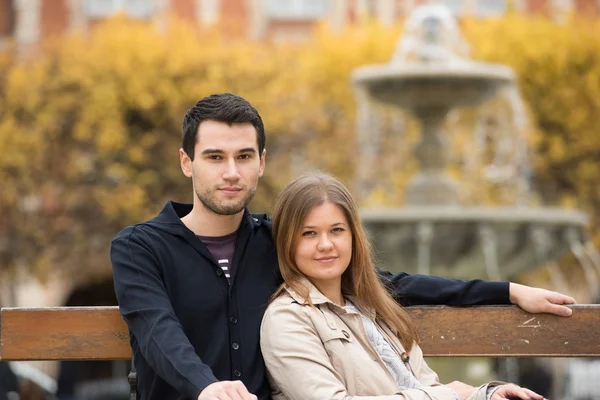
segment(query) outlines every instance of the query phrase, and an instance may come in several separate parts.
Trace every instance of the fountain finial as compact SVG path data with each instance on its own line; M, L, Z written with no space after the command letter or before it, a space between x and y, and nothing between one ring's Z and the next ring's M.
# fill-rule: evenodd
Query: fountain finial
M455 18L449 8L440 4L431 4L417 7L407 20L405 26L405 32L399 41L391 63L412 61L423 62L442 62L457 61L468 58L469 52L469 46L462 36Z

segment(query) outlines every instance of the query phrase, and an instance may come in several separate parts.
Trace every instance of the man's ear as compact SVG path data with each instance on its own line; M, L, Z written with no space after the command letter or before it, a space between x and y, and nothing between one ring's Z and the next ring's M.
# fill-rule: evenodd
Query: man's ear
M185 151L181 148L179 150L180 162L180 166L184 175L187 177L192 177L192 161L191 159Z
M263 149L260 160L260 164L259 177L262 177L264 171L266 159L266 149Z

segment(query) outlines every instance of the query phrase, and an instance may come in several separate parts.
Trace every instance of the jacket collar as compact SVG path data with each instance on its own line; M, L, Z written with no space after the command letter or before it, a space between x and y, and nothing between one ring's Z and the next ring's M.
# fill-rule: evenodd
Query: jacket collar
M293 299L296 302L300 304L305 305L311 304L316 305L328 303L335 304L324 295L306 278L302 278L299 282L299 284L305 286L309 291L309 295L308 297L309 301L286 284L285 289Z
M346 309L333 302L323 294L306 278L302 278L299 283L309 289L309 297L310 303L304 298L290 287L285 284L285 289L294 301L302 305L308 305L311 303L316 306L323 304L328 304L333 307L348 312ZM353 296L343 296L348 300L354 304L358 308L362 310L365 306L361 306L359 301ZM367 312L372 309L367 308ZM374 316L374 312L370 314Z
M165 230L169 230L175 233L185 231L189 231L185 226L181 220L181 218L190 213L193 207L192 203L181 203L173 201L168 201L158 216L146 223L150 224ZM252 230L264 225L270 228L270 221L266 214L252 214L246 207L240 225L240 229L246 227Z
M188 203L180 203L172 201L168 201L158 216L144 224L148 225L158 230L167 232L174 236L181 237L199 253L210 260L214 260L214 258L205 245L196 236L191 230L190 231L180 219L192 211L193 205ZM251 214L246 207L240 225L237 231L237 246L244 246L251 234L262 226L270 229L270 222L268 218L265 214ZM233 263L235 264L240 262L240 258L243 252L235 252Z

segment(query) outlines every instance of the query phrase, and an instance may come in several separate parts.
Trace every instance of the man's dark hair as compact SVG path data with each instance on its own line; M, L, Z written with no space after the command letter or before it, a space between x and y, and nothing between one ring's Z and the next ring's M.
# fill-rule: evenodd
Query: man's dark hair
M186 112L183 120L182 133L182 147L191 160L194 160L194 152L199 125L204 121L210 120L229 124L230 126L235 123L251 123L254 127L256 131L259 156L261 156L266 144L266 137L263 122L257 110L246 100L239 96L229 93L223 93L219 94L213 94L202 99Z

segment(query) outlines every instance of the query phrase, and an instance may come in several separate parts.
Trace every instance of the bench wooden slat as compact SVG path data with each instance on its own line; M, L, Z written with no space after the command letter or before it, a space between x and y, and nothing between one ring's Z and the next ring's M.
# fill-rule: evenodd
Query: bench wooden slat
M498 307L491 306L463 308L437 307L409 307L408 311L419 327L422 347L426 356L488 356L511 357L535 356L546 357L600 357L600 305L574 305L573 316L566 318L543 314L529 314L514 306ZM117 307L59 307L37 309L3 308L0 315L0 360L100 360L127 359L131 357L127 327L120 315Z
M493 306L462 308L436 307L419 307L410 309L411 316L419 328L422 348L426 356L472 356L505 357L600 357L600 305L572 305L573 313L569 318L546 314L530 314L515 306Z
M24 309L20 308L5 308L1 309L0 330L0 359L5 360L102 360L125 359L131 358L128 329L117 307L57 307L53 308Z

